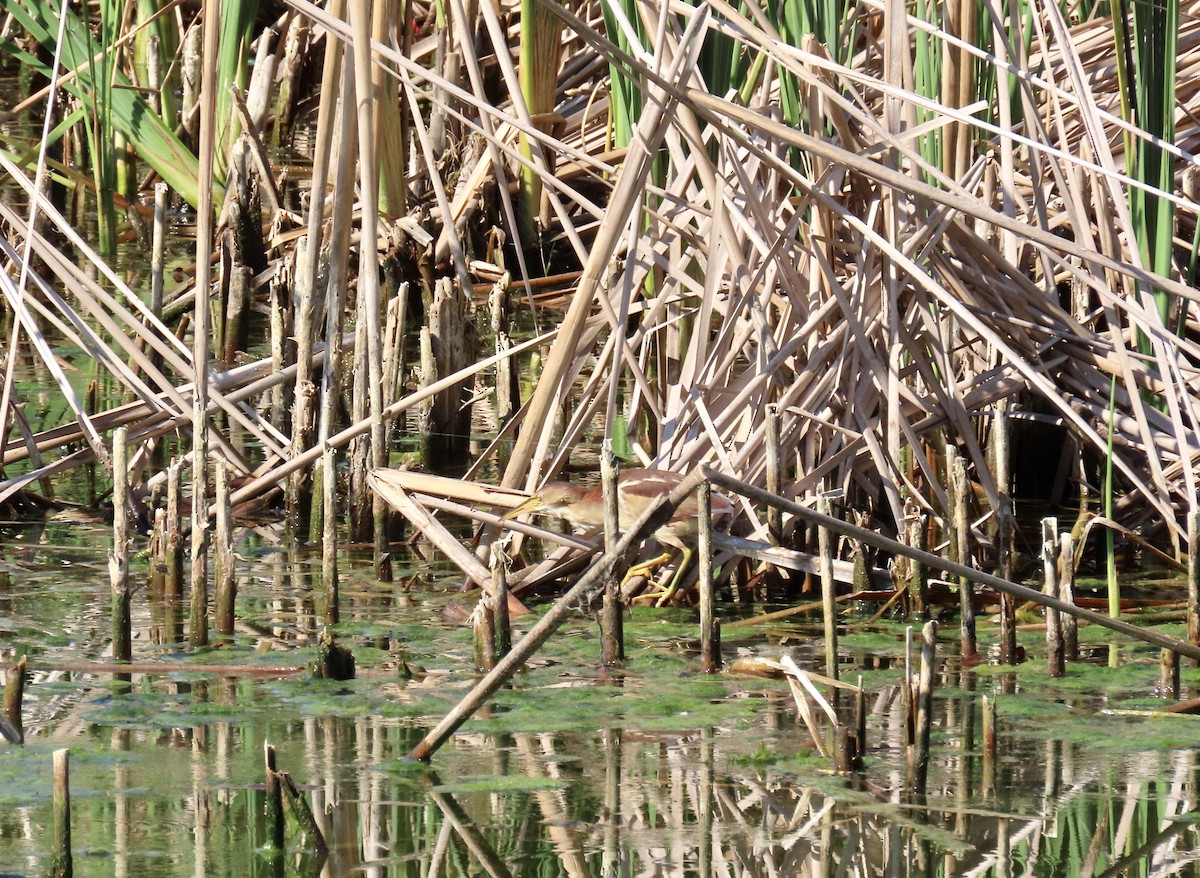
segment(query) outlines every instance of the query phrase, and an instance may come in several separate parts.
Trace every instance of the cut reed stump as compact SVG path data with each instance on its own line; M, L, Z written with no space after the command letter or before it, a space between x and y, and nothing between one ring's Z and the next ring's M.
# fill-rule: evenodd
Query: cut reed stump
M495 619L491 595L483 591L472 617L475 666L477 672L488 672L495 666L497 653L496 642Z
M127 428L119 427L114 431L112 460L114 476L113 489L114 522L113 531L114 539L109 558L111 592L112 650L114 661L130 661L132 657L132 645L129 574L129 551L130 547L128 505L129 499Z
M927 595L928 587L928 568L918 557L909 557L909 568L908 591L912 613L917 619L925 619L928 615ZM918 552L925 553L928 547L928 516L922 511L914 506L908 520L908 544Z
M996 699L983 696L983 793L987 793L996 786Z
M223 460L218 460L215 473L216 489L216 530L214 548L215 610L217 632L223 635L233 635L236 597L235 558L233 546L233 525L228 468Z
M327 630L323 630L319 636L318 645L318 655L313 671L314 676L325 679L340 680L348 680L355 678L355 664L353 655L349 649L337 643L332 635Z
M834 771L841 774L859 773L865 768L856 735L847 726L840 724L834 730Z
M265 793L265 813L269 839L269 845L277 853L282 852L286 846L285 817L283 808L282 789L277 768L275 747L264 741Z
M818 533L824 627L825 674L831 679L838 680L838 647L836 587L832 569L833 556L830 529L822 525L818 525ZM830 506L828 495L822 495L818 500L818 509L822 515L829 516ZM832 694L837 697L837 689Z
M699 524L697 546L701 657L701 669L703 673L717 673L721 666L720 643L720 622L715 613L716 600L713 561L713 531L711 485L704 481L698 490L698 510Z
M502 279L494 285L489 296L491 325L495 339L495 349L498 357L495 374L496 418L500 425L506 424L520 407L520 387L515 361L505 355L513 348L509 333L511 317L510 279L507 272Z
M1187 517L1188 547L1188 574L1187 617L1188 639L1190 643L1200 646L1200 510L1191 509ZM1193 664L1200 666L1200 659L1194 659Z
M183 539L182 462L174 461L167 470L167 500L165 530L165 538L163 549L165 563L164 582L164 599L168 602L179 602L183 593L184 574L183 555Z
M1000 663L1006 665L1015 665L1021 662L1016 635L1016 600L1011 594L1001 593L999 607L999 653ZM996 574L1001 578L1007 580L1011 578L1011 566L1012 562L1011 543L1013 524L1011 501L1006 495L1001 495L1000 502L998 536L999 561Z
M254 278L266 270L268 264L262 229L262 209L257 175L248 169L246 148L234 148L227 189L228 218L226 230L221 241L223 259L228 268L222 279L222 322L216 327L220 335L222 360L228 365L234 364L237 351L247 349L247 336Z
M53 850L50 868L47 874L50 878L71 878L73 871L71 832L70 788L69 784L70 750L65 748L53 752L53 808L54 818Z
M496 660L500 660L512 649L512 635L509 602L510 596L508 585L508 569L511 559L499 544L494 543L491 548L492 562L491 566L493 589L491 604L494 631Z
M970 567L970 527L968 509L968 492L969 488L964 460L954 447L950 446L946 449L950 470L950 494L952 506L951 547L951 557L959 564ZM977 654L974 588L970 578L959 576L960 605L960 633L961 637L960 652L965 659Z
M779 404L774 403L766 405L765 437L766 487L772 494L782 494L783 476L784 466L781 446ZM773 545L779 546L783 544L784 529L782 511L775 507L768 507L767 520L769 539ZM768 565L764 571L769 583L780 583L784 575L776 565Z
M1074 537L1070 531L1065 531L1060 536L1060 554L1058 588L1058 597L1066 603L1074 605L1075 555ZM1060 618L1065 661L1077 661L1079 656L1078 639L1078 624L1074 615L1062 614Z
M920 672L918 687L915 701L916 713L914 744L910 766L913 787L917 792L924 793L927 785L932 719L933 695L933 676L936 657L936 640L937 622L932 620L923 625L922 634Z
M866 693L863 687L862 675L859 675L855 695L854 705L855 711L855 735L857 751L860 757L867 749L866 737L867 719Z
M1042 519L1042 553L1045 580L1044 593L1049 596L1060 598L1058 565L1059 557L1059 542L1057 532L1057 519L1052 516ZM1065 657L1062 627L1058 607L1047 605L1045 612L1047 656L1048 670L1051 677L1062 677L1065 672Z
M23 694L28 672L26 658L24 656L7 670L3 697L2 726L0 730L6 739L15 744L23 744Z
M613 667L623 664L625 660L625 649L623 627L624 601L620 583L615 569L605 578L601 616L602 664L606 667ZM606 443L601 455L601 473L604 504L604 546L607 553L613 551L619 539L618 474L616 460L610 445Z

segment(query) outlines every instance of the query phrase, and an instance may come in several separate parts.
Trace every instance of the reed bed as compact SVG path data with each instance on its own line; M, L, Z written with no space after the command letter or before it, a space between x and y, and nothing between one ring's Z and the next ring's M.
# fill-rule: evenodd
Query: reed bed
M96 113L86 60L47 64L30 43L46 45L59 12L26 0L4 0L9 55L51 79L20 110L47 122L41 143L10 139L0 157L0 255L9 355L0 409L5 438L0 500L47 489L63 470L95 460L108 467L112 429L128 427L135 486L165 480L167 461L148 452L155 440L221 460L238 481L234 505L286 487L289 515L329 521L349 509L354 536L374 544L386 577L387 515L366 474L392 466L405 411L420 411L428 465L471 480L494 464L503 488L531 492L602 437L642 464L685 472L703 463L755 485L767 483L767 409L777 407L784 496L812 505L825 493L876 530L909 542L920 518L931 548L952 542L954 510L948 459L961 455L970 484L961 562L1001 568L1008 538L1000 520L1013 495L1035 496L1181 558L1197 493L1200 338L1193 275L1200 78L1194 77L1200 2L1179 4L1171 139L1146 128L1122 95L1131 87L1112 19L1053 3L956 5L857 0L828 8L669 2L409 5L289 1L232 22L232 5L206 1L203 13L222 23L220 63L188 60L204 18L173 5L159 13L183 49L163 67L199 83L177 103L170 85L111 89L133 112ZM197 209L196 270L152 310L75 231L81 220L45 183L50 176L92 199L119 198L135 231L153 200L151 182L199 179L175 197ZM151 109L179 114L152 129L170 141L113 196L67 165L79 125L144 153L133 118ZM11 354L30 345L70 404L71 417L38 432L24 422ZM57 365L53 348L66 342L93 360L129 400L92 412ZM814 551L815 534L800 526L772 537L762 511L741 503L739 538ZM462 415L481 394L491 395L488 444L472 452ZM97 52L133 83L132 30ZM1168 260L1151 257L1145 214L1152 209L1169 224ZM482 580L496 524L487 524L467 570ZM522 395L512 369L529 369L530 348L540 348L537 381ZM1168 187L1139 171L1148 149L1170 168ZM247 336L245 315L269 313L263 339ZM516 324L534 327L534 342L509 343ZM229 360L270 346L270 355L244 366ZM491 310L491 332L465 332ZM208 490L204 466L196 468L197 496Z

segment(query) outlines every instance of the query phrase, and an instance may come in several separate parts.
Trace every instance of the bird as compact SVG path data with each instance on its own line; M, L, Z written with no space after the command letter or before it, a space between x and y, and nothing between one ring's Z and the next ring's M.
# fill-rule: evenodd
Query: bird
M562 517L581 529L602 528L604 523L604 500L602 486L587 487L568 482L554 482L546 485L536 494L504 515L506 520L528 511L538 511ZM617 481L619 525L622 529L631 525L653 504L676 488L684 478L683 474L649 467L620 471ZM699 528L697 517L700 508L695 494L689 496L678 506L668 522L655 531L654 537L662 543L678 548L682 553L680 563L670 585L659 601L660 606L672 598L692 558ZM731 515L734 510L733 504L723 495L713 492L711 503L714 519ZM633 567L626 576L626 580L635 575L643 574L669 559L670 552Z

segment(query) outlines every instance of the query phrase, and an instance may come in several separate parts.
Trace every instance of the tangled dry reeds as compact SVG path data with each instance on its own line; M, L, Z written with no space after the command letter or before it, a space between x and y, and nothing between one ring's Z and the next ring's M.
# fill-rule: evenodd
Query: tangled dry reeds
M631 439L643 463L682 471L702 461L754 483L765 481L767 407L777 406L788 496L804 499L838 488L883 531L906 536L913 515L927 513L940 540L951 531L947 456L961 455L972 483L970 551L977 564L995 561L995 517L1015 491L1116 523L1179 552L1186 513L1196 507L1200 341L1189 262L1196 233L1197 46L1200 3L1180 6L1173 144L1127 120L1112 20L1050 2L918 5L876 0L847 3L818 36L760 4L692 3L449 4L438 18L411 7L286 0L271 28L255 29L252 99L237 113L242 138L217 156L220 268L212 284L216 332L223 335L237 282L247 291L247 306L272 313L273 358L219 372L201 365L215 453L249 477L234 503L286 482L297 509L317 482L327 504L345 491L360 520L370 521L365 471L386 465L397 416L440 395L454 411L470 403L477 383L496 388L501 414L512 398L509 359L527 354L506 342L513 320L550 330L532 345L549 344L532 392L490 430L496 441L468 461L472 473L499 454L504 486L529 490L566 465L585 438ZM74 233L72 224L32 185L33 166L2 156L4 297L14 321L8 351L28 338L71 404L73 422L37 431L24 424L10 364L4 389L4 498L105 452L106 433L121 422L136 443L191 429L197 357L182 339L196 288L184 281L156 314ZM427 333L422 389L414 391L403 374L409 288L422 293L427 325L470 323L465 296L493 291L497 356L453 361L450 330ZM63 342L94 359L134 401L91 414L54 361ZM1129 192L1148 192L1173 211L1169 271L1154 261ZM315 123L295 145L312 166L311 187L272 166L262 145L294 134L293 117ZM234 231L255 190L272 194L248 225L265 231L266 271L250 272ZM1166 192L1130 173L1126 153L1158 145L1177 184ZM535 8L555 50L517 57ZM539 108L523 78L541 75L556 83L550 109ZM213 80L203 79L200 119L211 118L224 145ZM349 481L338 482L335 454L349 445ZM748 504L743 510L751 538L767 531ZM561 292L562 309L537 304L547 289ZM142 480L156 478L148 453L136 462ZM199 241L198 260L208 266L209 241ZM34 0L5 0L11 14ZM62 254L70 245L89 271ZM458 317L435 318L450 301ZM179 25L199 27L173 7Z

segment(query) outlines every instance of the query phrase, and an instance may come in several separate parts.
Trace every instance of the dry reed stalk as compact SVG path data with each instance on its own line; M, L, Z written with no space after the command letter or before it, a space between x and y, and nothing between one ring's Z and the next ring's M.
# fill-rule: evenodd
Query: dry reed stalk
M310 447L313 430L313 399L316 393L310 365L316 329L324 312L318 306L317 286L321 262L325 208L335 129L337 108L345 103L323 99L318 105L318 110L306 235L298 241L296 282L297 290L294 324L298 367L292 415L292 455L298 454ZM337 40L326 40L322 72L321 95L332 95L342 81L342 42ZM289 480L288 499L291 510L297 508L303 473L298 469ZM344 0L332 0L328 8L330 16L339 17L343 14Z
M114 469L112 496L114 514L113 533L113 543L109 555L109 568L111 591L111 617L112 651L114 661L130 662L132 655L132 642L129 573L129 556L131 542L129 536L129 495L127 429L119 428L114 432L112 461Z
M202 91L200 99L199 152L199 197L197 211L197 264L195 305L192 320L193 340L192 357L194 397L192 428L192 528L191 603L189 643L193 648L208 644L208 505L206 501L208 480L208 420L207 415L210 330L211 313L209 304L214 211L212 183L215 169L217 95L211 86ZM218 26L221 0L205 0L202 33L203 49L202 78L205 83L214 83L216 78Z

